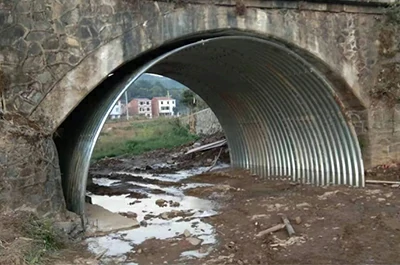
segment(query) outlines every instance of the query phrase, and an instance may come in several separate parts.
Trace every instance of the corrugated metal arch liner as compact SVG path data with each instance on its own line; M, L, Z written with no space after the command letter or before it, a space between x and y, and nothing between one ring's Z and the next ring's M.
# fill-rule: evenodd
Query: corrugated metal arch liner
M87 123L82 130L73 150L68 151L70 155L63 167L69 177L63 181L68 207L76 212L82 212L89 161L81 155L90 156L106 116L111 110L111 106L140 74L146 71L167 76L185 84L204 99L216 114L226 134L231 152L231 161L234 166L246 168L265 177L277 177L290 176L294 180L319 184L346 184L360 186L364 186L364 173L361 153L357 138L346 121L334 97L334 91L330 83L314 68L297 54L285 46L272 41L246 36L226 36L212 38L183 46L155 59L142 68L136 71L134 76L101 98L96 107L81 123Z
M295 53L282 45L249 37L225 37L206 42L204 45L196 45L172 55L153 67L150 71L173 78L188 86L205 100L217 115L226 133L232 153L232 163L236 166L247 168L265 176L290 176L297 180L318 184L340 184L363 185L363 165L357 139L349 127L339 107L334 99L334 91L329 83L309 64Z

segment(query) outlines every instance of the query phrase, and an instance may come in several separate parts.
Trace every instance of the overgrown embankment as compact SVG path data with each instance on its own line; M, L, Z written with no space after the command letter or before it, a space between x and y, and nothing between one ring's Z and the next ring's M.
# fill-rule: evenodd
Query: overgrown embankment
M10 214L2 213L0 216L0 265L35 265L56 264L60 257L65 261L68 257L60 254L65 250L71 251L74 247L69 242L69 238L63 233L61 229L57 228L56 224L53 219L39 218L34 214L29 212L19 212L15 214ZM83 254L80 248L79 256Z
M97 142L92 157L94 161L106 157L112 157L124 155L139 155L146 152L158 149L168 149L176 147L198 139L198 136L190 133L187 127L181 125L178 119L156 119L154 120L138 121L115 123L104 127Z

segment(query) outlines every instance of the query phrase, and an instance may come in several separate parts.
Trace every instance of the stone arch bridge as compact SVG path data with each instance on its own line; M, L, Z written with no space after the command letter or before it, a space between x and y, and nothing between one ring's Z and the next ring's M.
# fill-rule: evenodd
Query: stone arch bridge
M0 175L3 185L0 192L1 208L33 208L45 213L64 208L64 196L68 209L82 214L89 161L93 147L110 106L136 78L145 72L165 75L188 86L205 100L217 116L225 131L231 151L232 164L265 176L291 176L295 180L320 184L364 185L364 168L392 161L400 156L399 117L396 106L389 108L385 99L373 97L375 91L384 91L397 83L396 77L386 74L398 71L397 41L394 36L397 28L388 30L384 13L391 1L277 1L258 0L234 1L222 0L164 1L109 0L0 0L0 58L2 82L1 98Z

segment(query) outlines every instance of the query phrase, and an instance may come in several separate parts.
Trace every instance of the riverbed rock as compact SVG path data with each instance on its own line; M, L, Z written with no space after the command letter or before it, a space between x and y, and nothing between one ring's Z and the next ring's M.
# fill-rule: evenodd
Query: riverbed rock
M185 229L183 234L184 234L185 237L190 237L191 235L190 231L186 229Z
M178 202L171 202L170 205L170 207L179 207L180 205L180 203Z
M155 204L159 206L160 207L165 207L167 205L167 201L163 199L159 199L157 200L156 200Z
M200 244L201 244L202 240L198 239L199 238L190 237L186 239L191 245L196 246Z
M135 219L137 218L137 214L134 212L129 211L127 212L120 212L119 214L128 218Z
M120 214L114 213L98 205L86 204L86 211L88 227L87 229L88 235L100 233L108 233L134 228L140 227L139 223L136 219L132 219L121 216Z
M182 211L174 210L173 211L161 213L160 217L165 220L171 219L177 217L188 217L193 215L194 213L195 212L180 210Z

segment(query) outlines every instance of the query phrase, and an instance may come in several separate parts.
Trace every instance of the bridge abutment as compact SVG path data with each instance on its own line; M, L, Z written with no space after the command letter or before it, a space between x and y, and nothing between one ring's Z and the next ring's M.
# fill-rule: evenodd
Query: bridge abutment
M61 217L65 212L65 204L61 184L61 175L59 167L57 151L51 135L46 134L34 123L19 115L5 115L5 117L0 117L0 211L5 212L12 210L30 211L42 215L57 217Z
M384 19L378 4L389 0L369 1L366 7L364 1L327 1L323 3L313 3L305 1L255 1L240 16L231 1L212 5L197 0L179 7L169 1L127 1L123 0L95 1L56 1L46 4L44 0L21 1L0 0L0 71L4 71L11 81L6 90L0 89L0 98L12 113L23 113L19 116L0 118L0 209L27 208L43 213L54 212L65 207L60 181L60 172L57 154L51 135L85 98L98 87L111 72L149 52L176 41L203 34L218 34L223 31L237 30L241 33L279 41L292 52L303 57L329 81L334 89L333 93L348 124L343 125L355 130L363 156L365 168L400 160L400 106L388 107L385 100L372 101L370 93L383 77L383 64L395 66L384 73L396 73L399 67L398 43L394 40L398 32L382 35L380 24ZM282 80L310 73L305 67L301 72L293 71L282 69ZM261 124L246 117L242 119L250 136ZM383 93L398 85L399 81L388 75L389 80L383 84ZM46 118L46 125L27 122L22 116L38 120ZM243 104L228 92L223 95L226 101ZM293 82L295 88L300 90L310 86ZM223 78L213 79L201 78L197 81L207 83ZM264 134L256 135L251 140L264 141ZM258 147L250 142L244 147L254 150ZM322 124L328 119L330 115L323 115ZM334 159L345 161L339 153ZM259 151L258 160L266 160ZM166 73L172 68L167 64ZM254 111L254 118L261 111ZM302 152L305 148L300 148L295 152ZM318 107L324 104L309 104ZM222 72L218 68L214 73ZM296 121L288 119L287 123Z

